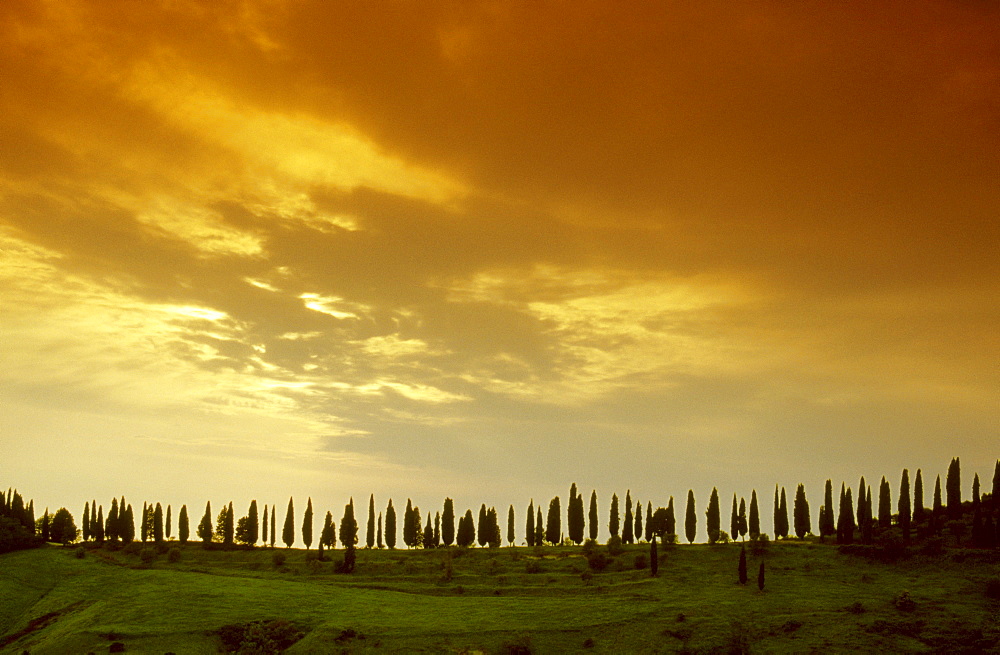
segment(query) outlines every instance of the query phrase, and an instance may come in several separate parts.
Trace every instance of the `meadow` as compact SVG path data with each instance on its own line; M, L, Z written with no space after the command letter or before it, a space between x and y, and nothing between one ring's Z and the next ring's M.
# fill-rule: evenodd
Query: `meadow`
M123 550L50 546L0 555L0 651L14 653L105 653L114 648L143 653L216 653L223 649L221 627L265 620L287 620L301 636L286 653L454 652L512 653L919 652L1000 652L1000 600L996 597L1000 567L996 553L954 548L886 563L842 552L834 545L788 539L768 546L764 552L749 553L750 583L737 583L738 544L660 546L658 576L650 576L648 544L628 546L601 572L591 571L580 547L407 550L358 550L355 574L336 574L337 550L324 562L315 561L315 552L293 549L206 550L199 544L165 544L158 551L139 545ZM756 576L759 562L765 562L765 587L759 591ZM275 552L284 554L285 562L275 563Z

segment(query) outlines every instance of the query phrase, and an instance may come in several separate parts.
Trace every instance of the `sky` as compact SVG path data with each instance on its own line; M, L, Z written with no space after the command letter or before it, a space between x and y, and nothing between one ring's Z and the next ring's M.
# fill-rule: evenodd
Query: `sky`
M571 483L598 495L604 537L611 493L662 506L694 489L702 519L709 492L761 497L766 532L774 486L804 484L816 515L824 483L888 477L895 492L903 468L924 470L926 488L959 455L966 496L976 471L988 487L1000 443L1000 7L966 0L867 3L705 2L403 2L6 0L0 6L0 478L42 506L80 511L88 498L219 506L313 501L339 518L348 498L436 510L449 495L458 509L514 505L520 527L526 503L566 497Z

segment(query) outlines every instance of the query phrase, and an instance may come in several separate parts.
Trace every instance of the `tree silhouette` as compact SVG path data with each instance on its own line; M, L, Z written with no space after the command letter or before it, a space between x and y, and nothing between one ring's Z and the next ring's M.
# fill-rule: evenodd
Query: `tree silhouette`
M1000 459L998 459L995 465L994 475L992 481L992 485L991 498L994 510L994 512L998 514L998 518L1000 518Z
M634 513L635 517L634 522L635 520L634 538L637 543L643 538L642 509L641 502L637 500L635 505L635 509Z
M168 504L166 511L165 522L165 538L170 541L171 535L171 506Z
M375 544L375 534L376 530L375 519L375 514L374 497L371 493L368 514L368 518L366 534L366 547L370 550Z
M718 541L720 534L721 527L720 507L717 489L713 487L706 512L706 525L709 543L713 544ZM734 538L738 538L738 520L737 522L737 529L734 533Z
M186 544L189 538L189 519L186 505L182 505L178 520L178 537L181 544Z
M439 547L441 543L440 525L441 521L440 512L435 512L434 526L433 530L432 539L432 546L435 548Z
M93 531L95 541L100 544L103 544L105 539L103 511L103 506L99 506L97 513L97 520L92 529Z
M149 532L149 527L151 523L149 519L149 512L147 504L144 502L142 513L142 518L140 526L140 537L142 542L146 542L148 540Z
M480 547L485 547L489 540L490 527L487 516L487 510L485 504L482 504L479 511L477 527L477 541Z
M673 496L670 496L666 510L666 514L664 524L665 534L676 536L676 521L674 507L674 501Z
M91 537L90 514L90 506L89 501L86 501L82 522L82 539L87 542ZM47 510L46 512L46 518L47 516Z
M890 487L885 477L883 476L880 483L879 492L879 500L878 519L879 527L884 530L891 527L891 517L892 511L891 504Z
M259 523L257 502L254 498L250 504L247 515L248 525L248 530L247 537L249 545L256 545L259 535ZM169 514L169 506L168 508L168 516Z
M904 542L910 542L910 536L911 505L908 470L904 468L902 474L899 498L898 499L898 519L899 525L902 531Z
M543 525L542 511L540 505L536 510L535 540L535 544L539 546L543 544L545 537L545 533Z
M741 496L738 516L739 520L738 531L740 538L744 538L748 530L748 525L745 500Z
M924 496L922 473L918 467L915 478L914 485L912 520L914 524L919 524L923 523L925 517Z
M697 523L695 505L695 500L693 490L689 489L687 500L685 524L685 533L689 543L693 543L696 536Z
M332 511L327 511L324 518L324 523L320 534L319 545L328 549L333 548L336 540L336 529L333 522Z
M568 503L567 525L568 529L569 537L574 543L579 545L584 540L585 522L582 495L578 493L576 483L572 483L570 491L570 497Z
M940 524L943 518L943 511L941 489L941 483L940 474L936 477L933 501L932 512L932 522L933 524L932 531L936 534L940 527Z
M741 548L738 566L738 577L740 585L745 585L748 579L746 554L745 547L741 545Z
M403 543L409 548L415 545L416 541L416 533L419 528L415 525L414 516L411 499L408 498L406 507L404 511L403 532Z
M423 530L423 535L422 544L424 548L433 548L433 529L430 514L428 514L427 518L426 525Z
M616 494L613 494L609 514L609 528L610 536L615 537L619 536L619 502Z
M72 514L64 507L57 510L51 521L49 528L49 540L66 545L77 540L78 530Z
M730 526L730 533L735 540L739 535L739 515L737 499L737 494L734 493L731 507Z
M450 546L454 544L455 540L455 517L453 500L448 496L444 502L444 507L442 521L442 539L445 546Z
M163 512L161 504L158 501L153 512L153 538L155 543L160 543L164 541Z
M811 519L809 505L805 493L804 486L801 482L797 488L793 511L795 519L795 525L794 525L796 536L801 539L811 532Z
M293 498L290 496L283 527L282 541L286 546L286 548L290 548L294 542L294 534L295 530L294 521L294 515Z
M947 507L949 516L953 519L959 518L962 512L961 505L961 482L960 461L957 457L952 459L947 474L946 487Z
M313 509L311 501L311 497L308 497L306 510L303 515L302 532L302 537L307 551L310 547L313 539Z
M781 521L781 531L780 536L783 538L787 538L789 534L789 523L785 488L781 487L781 492L779 514Z
M511 504L508 511L507 532L507 542L512 547L515 543L515 514L513 505Z
M381 510L378 515L377 534L377 548L382 549L384 544L383 531L383 516Z
M821 508L819 523L819 530L821 539L836 533L836 526L833 514L832 487L832 479L827 479L825 484L824 497L824 503Z
M197 535L202 541L203 543L207 544L212 541L214 534L211 512L210 500L206 505L206 509L202 519L198 526Z
M625 544L630 544L634 542L633 526L632 504L630 496L630 490L627 490L625 505L624 521L622 531L622 542Z
M535 514L534 510L533 499L531 499L527 510L526 523L526 542L529 547L535 546Z
M390 549L394 549L396 544L397 529L396 524L396 513L393 506L392 500L390 497L386 511L385 534L386 545Z
M762 560L759 565L758 576L757 581L759 591L763 591L765 584L765 572L764 563Z
M557 495L550 502L547 519L545 537L548 542L552 544L559 544L561 540L561 518L560 501Z
M353 498L351 498L348 504L345 505L344 514L340 524L340 532L339 536L341 544L349 550L353 550L358 542L358 525L356 520L353 502Z
M749 513L749 523L748 527L750 538L755 540L755 539L759 538L761 532L760 527L760 522L758 502L755 490L752 490L752 495ZM832 519L832 511L831 513L831 521Z
M651 576L656 578L658 571L658 565L659 561L657 544L656 539L656 534L652 532L650 539L650 562ZM647 519L647 528L651 522Z
M596 490L592 490L592 495L591 495L588 519L589 534L589 538L596 541L598 534L598 511ZM998 468L998 476L1000 476L1000 468Z
M269 524L268 505L265 503L262 524L262 543L266 548L268 544L268 530Z

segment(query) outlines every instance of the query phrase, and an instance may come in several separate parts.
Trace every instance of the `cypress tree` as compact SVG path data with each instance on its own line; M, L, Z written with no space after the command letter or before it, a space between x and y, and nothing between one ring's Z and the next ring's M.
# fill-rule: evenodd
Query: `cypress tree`
M584 539L586 524L585 520L582 494L576 493L575 497L572 501L572 511L573 521L570 533L570 537L574 543L578 545L582 543Z
M250 544L255 546L258 540L259 534L259 522L257 501L253 498L248 509L248 540ZM168 507L168 518L169 516L169 505Z
M149 534L148 527L150 524L147 504L144 502L142 513L142 519L140 529L140 536L143 543L147 541Z
M873 543L874 524L875 524L873 513L873 502L871 492L871 486L869 485L866 492L865 507L865 515L866 521L863 530L862 537L865 544L869 544Z
M672 536L676 539L677 532L676 531L676 520L674 508L674 499L670 495L664 523L665 533Z
M432 537L432 546L435 548L439 547L441 543L441 539L440 526L441 521L440 512L435 512L434 527Z
M489 528L490 528L487 517L487 510L485 504L482 504L479 511L477 529L477 542L480 547L485 547L489 540Z
M468 547L473 545L476 540L476 528L471 509L468 509L460 520L458 529L457 544L462 547Z
M924 496L922 476L921 469L918 469L915 476L912 518L914 523L918 525L922 523L925 517Z
M515 512L512 504L511 504L508 511L507 532L507 539L509 546L513 546L515 543Z
M804 490L804 486L801 482L797 488L793 512L795 517L795 533L798 538L803 539L807 534L811 532L811 518L809 506Z
M952 460L948 470L946 484L946 493L948 514L954 519L960 518L962 512L961 505L961 486L960 461L957 457Z
M1000 459L998 459L995 465L995 469L992 484L991 498L994 510L1000 518Z
M282 541L286 546L286 548L290 548L294 542L295 534L293 498L290 496L283 527Z
M561 518L560 501L558 495L550 501L547 520L545 537L547 541L552 544L559 544L561 541Z
M859 529L863 529L864 520L863 513L867 511L869 518L872 518L871 508L866 508L867 503L866 499L867 495L867 489L865 477L861 475L857 496L858 500L857 505L857 521L856 523Z
M408 498L406 508L404 509L403 532L403 542L408 548L411 547L414 541L414 533L412 504L411 499Z
M433 547L433 529L430 514L428 514L427 519L426 526L424 527L422 544L424 548L429 548Z
M655 532L650 537L650 568L652 577L656 577L658 572L658 552ZM649 526L649 522L647 519L647 526Z
M488 543L491 548L498 548L502 543L502 539L498 516L498 513L495 507L490 507L487 513L487 516L489 524Z
M740 554L738 568L738 577L740 585L745 585L748 579L746 554L745 547L741 545L741 549Z
M745 499L741 497L739 511L739 522L738 529L740 538L744 538L748 530L748 525L746 509Z
M730 534L734 540L738 538L739 534L739 517L737 499L737 494L734 493L732 502L730 522ZM711 538L711 531L710 533L710 540Z
M93 527L93 532L95 541L100 544L104 544L105 534L104 529L103 506L100 506L97 511L97 520Z
M776 539L780 538L781 534L780 526L779 505L779 494L778 485L775 486L773 505L773 531Z
M186 505L182 505L178 520L178 537L181 544L186 544L190 535L189 528L189 519Z
M273 548L276 542L276 508L272 504L271 508L270 527L270 546Z
M633 524L632 505L630 495L630 490L627 490L625 505L625 509L624 522L622 530L622 542L625 544L629 544L633 543Z
M574 481L571 485L567 502L567 530L570 539L576 543L582 542L582 538L584 527L582 520L582 510L578 518L576 505L577 491L577 487ZM580 541L576 539L579 532Z
M535 545L543 545L545 537L545 531L543 525L543 520L541 507L540 506L536 508Z
M842 483L842 488L840 498L840 508L837 525L837 543L842 544L849 544L853 542L854 530L854 513L851 495L851 490Z
M697 523L695 505L695 500L693 490L689 489L687 500L685 527L686 536L690 544L691 542L692 544L696 536Z
M706 512L706 525L709 543L713 544L717 542L719 537L721 521L720 512L720 508L717 489L713 487ZM738 522L737 524L737 533L738 533ZM733 536L738 538L738 534Z
M211 542L214 535L214 530L212 522L210 501L208 501L206 505L206 509L197 531L197 536L206 544Z
M231 546L234 542L235 530L234 512L232 502L230 502L227 507L226 519L224 537L224 542L227 546Z
M171 506L168 504L166 512L165 523L165 536L168 541L171 537L171 524L172 526L171 517Z
M832 486L832 480L828 479L825 484L824 499L824 503L821 508L819 526L821 539L836 533L836 527L833 515Z
M757 581L759 591L763 591L765 584L765 574L764 563L762 560L759 565L758 576Z
M381 510L378 515L377 532L377 548L382 549L384 544L383 535L383 518Z
M127 543L134 540L134 520L129 519L126 511L127 509L127 505L124 496L119 501L118 523L117 530L120 538ZM131 523L131 534L132 538L128 538L129 533L128 526L125 525L127 521Z
M609 528L610 536L619 536L619 502L616 494L613 494L609 514Z
M269 522L268 505L265 503L262 524L262 543L266 548L268 544L268 532Z
M376 530L375 521L375 514L374 497L371 493L368 514L368 520L366 534L366 547L370 550L375 544L375 534Z
M908 470L904 468L902 474L898 503L898 522L903 534L904 542L908 543L910 539L911 504L909 483Z
M529 506L527 510L526 527L526 542L529 547L532 547L536 544L535 539L535 527L533 499L529 500Z
M126 544L134 541L135 536L134 515L132 506L128 504L124 517L123 537ZM120 521L122 518L122 514L120 510L119 515Z
M321 530L319 542L319 547L332 548L332 542L331 538L333 530L333 520L331 511L327 511L324 518L323 526Z
M310 549L313 537L313 510L310 496L307 500L307 507L303 515L302 534L303 541L306 547L306 551Z
M91 537L90 530L90 506L88 500L85 504L85 509L83 514L82 529L82 539L85 541L89 541Z
M892 511L891 506L890 489L889 484L883 475L880 483L879 504L879 527L883 529L888 529L891 525L891 517Z
M43 543L48 543L50 539L49 530L49 516L47 506L42 517L41 535Z
M414 530L413 541L413 547L416 548L422 547L423 543L423 531L420 511L418 506L414 505L412 509Z
M343 546L350 551L353 551L358 541L358 525L356 520L353 502L353 498L351 498L349 503L345 505L344 515L340 525L340 541Z
M759 538L761 532L760 527L760 522L758 502L755 490L752 490L752 495L749 514L749 523L748 527L750 538L754 540Z
M390 498L386 511L385 534L386 545L390 549L394 549L396 544L396 514L392 502Z
M932 511L932 520L933 526L932 530L936 534L939 528L943 515L943 511L941 489L941 483L940 474L936 478L933 502Z
M596 541L598 534L598 511L596 490L592 490L590 502L588 521L589 533L589 538ZM998 468L998 475L1000 475L1000 468Z
M974 477L972 491L972 499L973 509L979 508L980 500L980 485L978 473L974 473Z
M651 541L653 534L653 521L652 517L653 515L651 501L647 501L646 515L644 533L645 538L647 542Z
M154 542L158 544L163 542L164 538L163 513L161 504L158 501L153 512L153 536Z
M634 538L637 543L643 538L642 513L642 509L641 502L637 500L635 507L635 523Z
M445 546L450 546L454 544L455 540L455 518L453 501L450 497L446 497L444 504L444 508L442 520L442 538Z
M783 486L781 489L779 516L781 523L781 538L787 538L789 534L789 523L785 489Z

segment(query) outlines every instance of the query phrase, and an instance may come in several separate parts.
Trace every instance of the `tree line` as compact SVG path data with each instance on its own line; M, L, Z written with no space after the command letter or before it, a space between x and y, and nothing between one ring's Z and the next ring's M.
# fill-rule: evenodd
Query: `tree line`
M908 469L903 469L894 508L890 483L882 476L876 496L862 475L856 492L842 482L838 504L834 504L832 479L826 482L815 534L824 540L832 536L837 544L870 543L890 530L907 544L914 537L952 535L958 544L969 535L968 545L987 548L1000 545L1000 459L995 466L991 493L981 492L979 475L973 477L971 503L963 503L960 460L953 458L942 489L940 474L935 481L931 506L926 506L922 471L918 469L911 489ZM392 499L377 512L373 493L369 499L364 544L360 544L353 498L345 505L339 522L326 510L321 530L314 536L314 508L310 497L298 521L293 497L289 499L278 534L278 506L265 504L261 513L255 499L238 519L231 501L214 514L209 500L193 534L199 542L227 547L283 544L288 549L300 538L308 551L315 541L320 552L340 546L348 551L344 565L353 568L354 548L397 548L397 516ZM175 539L183 544L193 539L187 505L182 505L176 517L176 533L171 506L145 501L138 519L124 497L112 499L108 513L94 500L85 502L80 530L66 507L36 519L33 500L27 503L13 488L0 496L0 552L48 541L70 543L80 538L86 542L126 544L136 541L159 543ZM509 505L503 531L497 509L482 504L476 517L471 508L457 518L453 499L445 498L442 509L424 513L408 499L402 520L402 544L409 548L458 547L516 545L519 536L514 505ZM592 490L586 514L583 495L571 484L564 513L559 495L550 500L546 509L529 500L523 524L523 541L527 546L577 544L598 538L599 517L597 492ZM645 542L677 543L679 534L673 496L663 508L633 499L627 490L623 510L617 494L612 495L607 516L610 539L626 544ZM752 490L749 503L733 494L727 533L724 529L718 489L713 488L704 513L709 544L762 536L761 514L756 490ZM775 485L772 509L773 536L777 539L813 535L812 515L804 484L797 484L790 516L785 488ZM690 544L696 539L699 515L693 490L687 492L682 533Z

